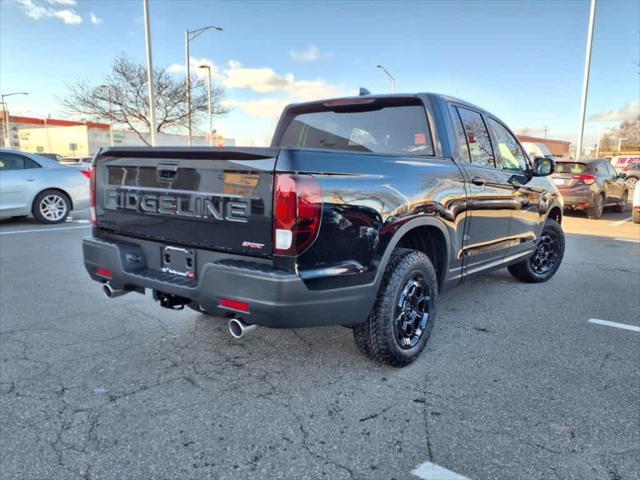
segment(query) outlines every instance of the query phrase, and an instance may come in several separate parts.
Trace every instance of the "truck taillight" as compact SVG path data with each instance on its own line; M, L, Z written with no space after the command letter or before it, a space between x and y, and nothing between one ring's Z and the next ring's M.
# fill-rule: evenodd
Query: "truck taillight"
M278 255L294 256L303 253L315 240L320 229L322 210L322 195L319 183L311 175L276 174L275 181L273 214L274 216L273 227L274 253Z
M96 171L95 166L92 166L90 170L90 187L89 198L90 218L93 225L97 224L96 211Z
M574 175L573 178L579 181L581 181L586 185L592 185L596 180L596 176L587 174L583 174L579 175Z

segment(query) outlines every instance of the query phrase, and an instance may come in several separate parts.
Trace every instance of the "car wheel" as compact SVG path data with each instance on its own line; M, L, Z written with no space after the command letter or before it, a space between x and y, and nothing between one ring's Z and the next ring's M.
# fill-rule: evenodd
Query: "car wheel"
M565 247L565 240L563 231L560 225L554 219L548 219L544 226L534 252L529 258L523 261L512 265L508 267L509 272L516 278L521 281L528 283L535 283L544 282L548 280L557 272L563 259Z
M71 203L69 197L64 193L58 190L45 190L36 196L33 204L32 213L38 222L46 224L54 224L64 222L69 215L71 208Z
M625 182L629 189L632 190L636 187L638 182L638 178L636 177L627 177L625 180Z
M601 194L596 197L596 199L594 202L589 208L587 212L588 218L593 219L599 219L603 213L605 200L604 195Z
M436 301L438 293L437 279L435 269L429 257L419 251L407 249L396 249L393 253L386 269L374 307L367 321L354 326L353 333L355 341L360 351L371 358L398 367L404 366L414 361L424 349L430 336L436 317Z
M628 193L629 192L625 191L620 202L620 203L615 206L614 211L618 213L624 213L627 207Z

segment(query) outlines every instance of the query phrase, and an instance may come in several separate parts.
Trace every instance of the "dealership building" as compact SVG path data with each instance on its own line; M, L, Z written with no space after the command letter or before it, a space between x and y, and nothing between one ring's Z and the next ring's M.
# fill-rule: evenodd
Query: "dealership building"
M79 157L92 156L101 148L110 146L113 134L113 146L145 146L144 142L134 131L118 130L113 130L112 135L109 124L88 121L84 122L49 118L44 119L31 117L10 115L9 120L9 140L10 146L27 152L38 153L54 153L66 157ZM188 142L186 135L160 133L156 136L157 146L186 146ZM235 140L219 136L214 138L216 146L235 146ZM194 136L192 140L193 145L207 146L208 142L206 136ZM3 122L4 141L6 146L6 122Z

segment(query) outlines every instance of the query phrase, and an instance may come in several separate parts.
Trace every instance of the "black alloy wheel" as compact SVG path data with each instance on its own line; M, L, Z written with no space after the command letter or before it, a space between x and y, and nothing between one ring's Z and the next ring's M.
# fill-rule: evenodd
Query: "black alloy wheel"
M558 259L560 255L559 241L557 233L551 230L546 230L542 235L538 242L535 252L529 261L531 265L531 269L536 273L543 276L545 274L557 266Z
M399 347L405 350L413 348L419 343L420 339L426 328L429 318L429 308L431 299L431 295L429 287L423 275L419 270L411 274L402 288L399 297L394 314L395 321L394 326L395 337Z

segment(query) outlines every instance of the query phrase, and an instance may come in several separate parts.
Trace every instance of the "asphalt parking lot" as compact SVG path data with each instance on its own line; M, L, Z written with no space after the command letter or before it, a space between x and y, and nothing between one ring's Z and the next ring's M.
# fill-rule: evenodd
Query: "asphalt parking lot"
M640 331L588 322L594 318L640 328L640 226L632 224L629 215L608 213L596 222L578 214L566 216L567 250L562 268L548 284L522 285L504 270L473 280L441 296L438 321L424 355L414 364L402 370L376 364L359 354L348 330L342 327L301 330L259 330L241 341L230 338L225 322L187 310L175 313L158 307L149 296L133 294L108 301L87 275L81 261L80 240L91 232L85 214L57 227L39 226L29 219L0 222L0 478L5 479L417 479L411 471L424 464L421 478L434 478L434 464L470 479L594 479L627 480L640 478Z

